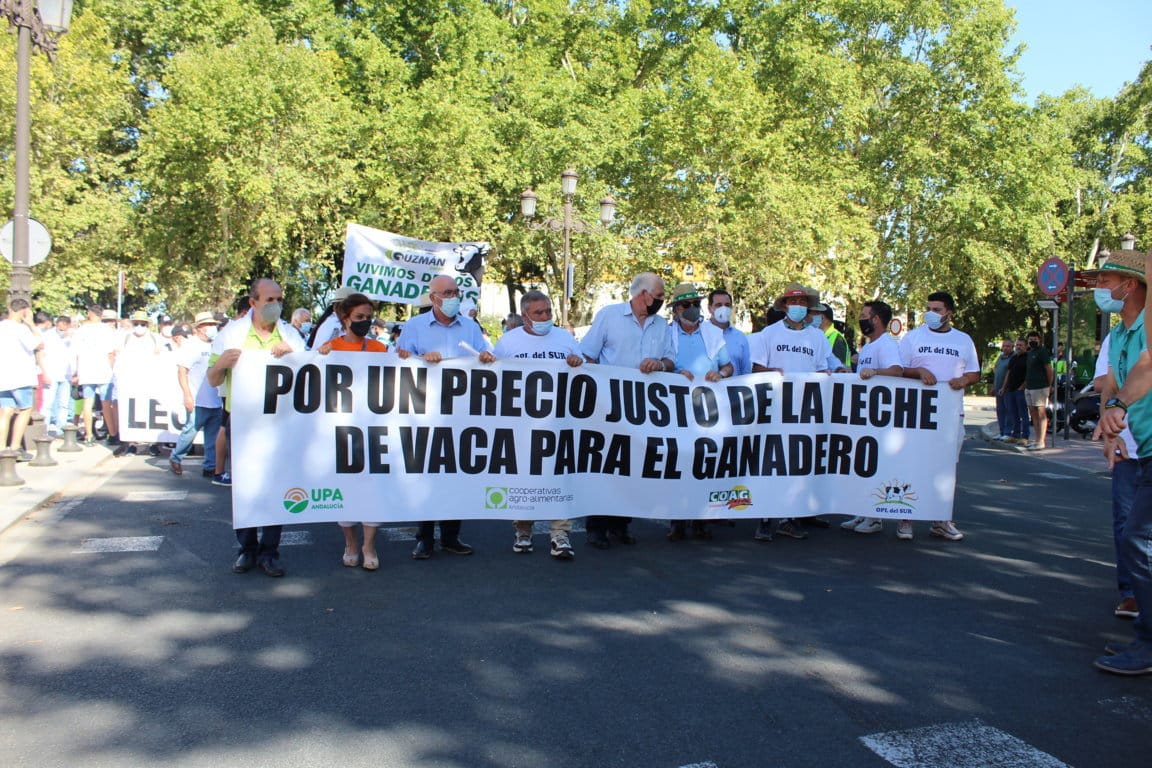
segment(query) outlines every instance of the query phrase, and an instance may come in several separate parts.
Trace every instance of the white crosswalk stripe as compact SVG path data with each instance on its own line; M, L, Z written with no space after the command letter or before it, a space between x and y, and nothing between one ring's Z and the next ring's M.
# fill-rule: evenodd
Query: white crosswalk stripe
M901 731L894 731L861 737L860 741L877 755L897 768L985 768L993 765L999 768L1070 768L1066 764L1007 733L987 725L978 720L968 722L948 723Z
M164 540L164 536L146 536L144 537L122 537L92 538L82 540L79 549L73 551L71 554L102 553L139 552L157 551Z

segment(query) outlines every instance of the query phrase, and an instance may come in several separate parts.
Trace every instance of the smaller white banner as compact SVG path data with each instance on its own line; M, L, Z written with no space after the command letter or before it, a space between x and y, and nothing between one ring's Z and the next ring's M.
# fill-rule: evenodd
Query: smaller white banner
M118 409L119 437L126 442L153 443L176 443L189 417L184 408L184 400L177 376L177 367L174 354L164 353L149 358L118 362L116 368L116 390ZM203 445L202 434L198 433L193 444Z
M343 276L343 285L376 300L395 303L416 304L428 291L431 280L440 274L452 277L460 288L462 298L479 302L480 286L469 271L488 252L489 244L485 242L433 242L418 240L349 222L346 237Z

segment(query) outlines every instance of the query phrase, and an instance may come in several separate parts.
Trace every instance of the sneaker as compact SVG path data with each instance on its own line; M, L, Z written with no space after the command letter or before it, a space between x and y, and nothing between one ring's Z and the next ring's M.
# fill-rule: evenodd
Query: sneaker
M1110 656L1122 654L1127 651L1132 644L1131 642L1111 641L1104 646L1104 653Z
M574 558L574 551L570 543L568 534L561 532L554 534L551 538L551 556L556 558L568 560Z
M215 474L212 479L212 485L223 487L231 487L232 483L232 480L230 472L223 472L225 473Z
M16 450L16 462L29 462L33 460L34 456L29 452L22 450Z
M772 524L770 520L761 520L753 537L755 541L764 542L768 542L773 540Z
M933 536L941 537L951 541L960 541L965 537L958 529L952 521L937 521L931 526L930 533Z
M1026 445L1026 450L1033 451L1037 451L1044 450L1045 446L1039 443L1032 442Z
M121 445L121 441L118 436L114 436L109 434L106 439L107 445L112 446L117 446Z
M1115 617L1130 618L1136 618L1139 614L1139 609L1134 597L1124 597L1114 610Z
M898 524L896 536L901 540L913 540L913 525L911 521L907 520L901 520Z
M867 518L856 516L845 521L840 524L841 529L847 531L853 531L860 524L864 522Z
M787 519L780 522L776 529L775 533L796 539L801 540L808 538L808 533L802 529L798 523L791 519Z
M1122 652L1115 655L1099 657L1095 660L1094 665L1100 670L1119 675L1132 676L1148 674L1152 674L1152 650L1142 643L1133 643Z
M1011 440L1011 436L1004 434L993 436L992 441L1005 442Z
M883 531L883 521L876 518L863 518L861 522L852 530L856 533L867 534L879 533Z
M514 553L531 553L533 549L531 533L525 532L516 532L513 548Z

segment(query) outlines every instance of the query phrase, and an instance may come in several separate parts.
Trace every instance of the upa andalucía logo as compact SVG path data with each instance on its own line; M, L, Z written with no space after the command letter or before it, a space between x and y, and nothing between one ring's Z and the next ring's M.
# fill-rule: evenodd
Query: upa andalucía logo
M290 489L285 493L283 501L284 507L290 514L299 514L307 510L309 503L309 493L304 489L296 487Z
M914 502L919 501L917 494L910 484L895 480L882 485L872 492L872 496L875 500L874 509L876 515L907 516L916 510Z

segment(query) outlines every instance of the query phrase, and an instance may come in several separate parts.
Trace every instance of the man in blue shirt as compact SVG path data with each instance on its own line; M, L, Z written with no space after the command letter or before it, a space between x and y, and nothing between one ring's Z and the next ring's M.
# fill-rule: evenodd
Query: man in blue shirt
M604 307L596 314L591 327L581 342L581 351L589 362L635 368L644 373L674 370L674 362L668 339L668 324L658 313L665 299L664 280L654 273L641 273L635 277L631 285L629 301ZM621 544L633 544L636 540L627 532L631 517L589 515L586 519L587 540L591 546L605 550L609 545L608 533L614 535Z
M733 307L733 301L731 295L725 289L715 289L708 295L711 324L720 329L723 333L730 359L734 369L733 376L745 375L751 373L751 361L748 341L746 335L739 329L733 326L731 322Z
M460 290L452 277L441 275L431 279L429 295L432 310L406 322L398 342L398 355L405 359L414 355L433 364L469 353L461 344L479 352L479 361L487 364L496 360L477 322L460 313ZM459 539L462 520L440 520L441 550L461 555L471 555L474 549ZM422 560L430 558L434 549L435 521L424 521L420 523L416 546L411 554L413 559Z

